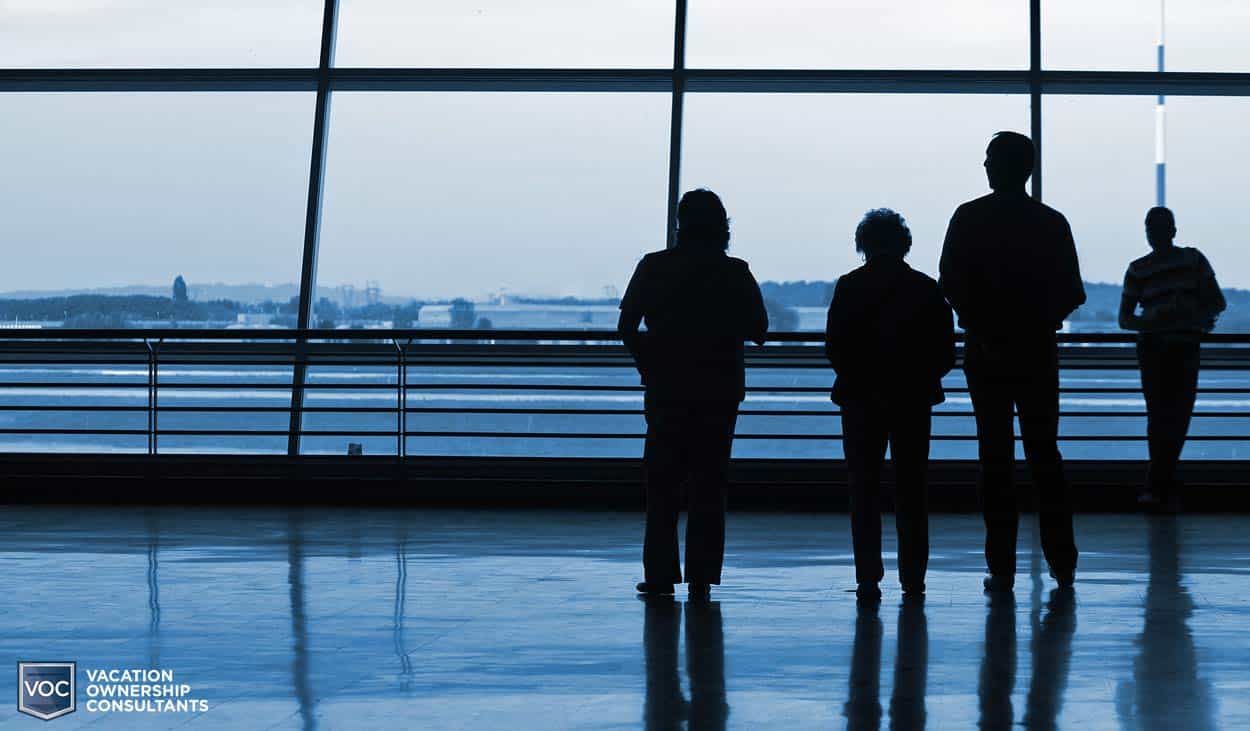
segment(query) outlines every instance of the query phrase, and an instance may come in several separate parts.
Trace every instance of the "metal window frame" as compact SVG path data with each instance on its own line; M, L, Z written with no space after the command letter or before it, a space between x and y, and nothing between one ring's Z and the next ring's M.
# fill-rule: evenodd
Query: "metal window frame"
M1047 94L1225 96L1250 96L1250 73L1186 72L1053 71L1042 66L1041 0L1029 0L1029 64L1024 70L736 69L687 69L685 59L688 0L674 0L673 61L669 69L446 68L339 68L334 65L339 0L324 0L319 60L317 68L0 69L0 93L23 92L312 92L316 94L298 309L298 338L314 324L315 283L331 97L335 91L448 92L648 92L671 94L666 240L672 246L680 178L684 99L686 93L819 93L1028 94L1030 102L1030 132L1039 153L1031 190L1033 197L1043 199L1042 103ZM289 454L298 455L306 365L297 365L293 381Z

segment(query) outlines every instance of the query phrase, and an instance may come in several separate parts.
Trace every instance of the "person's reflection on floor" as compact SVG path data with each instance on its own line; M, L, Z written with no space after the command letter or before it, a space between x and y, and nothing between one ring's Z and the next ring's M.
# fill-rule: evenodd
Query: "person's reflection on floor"
M645 596L644 645L646 687L644 707L644 722L647 729L680 729L687 720L689 729L725 729L729 713L725 681L723 624L720 603L706 600L690 600L685 607L686 664L691 698L688 703L683 695L678 670L678 642L683 606L670 596Z
M683 696L678 671L678 641L682 610L682 605L671 596L660 595L644 597L645 611L643 635L645 666L645 685L644 720L646 729L655 731L681 728L683 719L687 716L688 705Z
M880 701L880 673L882 642L882 624L878 615L879 602L858 602L852 649L848 696L844 709L848 729L878 729L882 718L882 709Z
M687 664L690 692L689 729L710 729L724 731L729 714L724 671L724 636L720 602L695 599L687 602L685 609L685 629Z
M1191 731L1217 728L1212 690L1209 683L1199 678L1196 648L1188 621L1194 610L1194 602L1184 586L1180 560L1180 521L1174 516L1148 518L1148 541L1149 575L1144 604L1144 625L1137 641L1138 653L1133 665L1132 679L1120 683L1117 689L1116 706L1122 729L1184 729Z
M925 700L928 654L928 635L923 596L904 599L899 608L897 623L897 644L895 657L893 687L889 709L890 728L901 730L925 728L927 714Z
M303 728L307 731L315 731L317 724L315 698L309 681L310 669L308 647L307 619L305 605L303 514L294 510L288 513L288 577L293 643L292 675L295 695Z
M979 729L1009 729L1013 725L1014 713L1011 696L1014 690L1016 671L1016 624L1014 595L1006 592L993 592L988 594L988 609L986 618L984 648L978 681Z
M1072 588L1060 588L1051 590L1043 616L1039 605L1031 614L1032 634L1030 649L1032 660L1032 672L1023 726L1032 729L1057 729L1056 719L1062 707L1063 697L1067 684L1073 636L1076 628L1075 597Z

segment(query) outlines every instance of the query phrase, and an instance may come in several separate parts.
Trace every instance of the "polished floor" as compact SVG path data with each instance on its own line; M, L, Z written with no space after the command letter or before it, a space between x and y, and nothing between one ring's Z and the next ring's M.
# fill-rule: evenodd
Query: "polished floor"
M1030 515L1022 525L1020 574L1013 598L990 601L981 591L980 520L974 516L935 516L927 602L901 604L890 572L878 610L856 610L846 515L739 514L731 517L725 585L707 602L638 600L631 589L639 574L640 515L616 513L89 508L0 508L0 560L6 587L0 595L0 645L11 669L18 660L76 660L81 688L87 668L168 668L210 705L205 713L88 713L81 692L76 713L51 721L51 728L395 729L732 728L1060 728L1181 729L1250 728L1250 516L1188 516L1177 519L1092 515L1079 517L1080 570L1075 593L1056 592L1040 558ZM29 728L45 723L19 714L10 700L0 707L0 727ZM0 698L15 698L15 672L0 672Z

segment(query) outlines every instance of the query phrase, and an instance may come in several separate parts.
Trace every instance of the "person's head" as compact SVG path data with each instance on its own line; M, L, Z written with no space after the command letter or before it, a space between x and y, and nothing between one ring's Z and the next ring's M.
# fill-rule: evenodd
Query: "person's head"
M676 242L679 247L703 248L721 251L725 251L728 247L730 237L729 222L726 211L719 197L708 189L696 189L686 192L682 197L677 208L677 223Z
M1168 208L1159 206L1151 208L1147 213L1145 220L1146 237L1151 247L1155 249L1170 246L1175 238L1176 232L1174 213Z
M995 134L988 145L984 164L989 184L993 190L1021 190L1033 171L1035 162L1035 151L1032 141L1026 136L1015 132L1003 131Z
M879 257L889 257L901 259L909 252L912 243L911 234L904 218L896 212L887 208L879 208L868 211L859 222L855 232L855 249L869 260Z

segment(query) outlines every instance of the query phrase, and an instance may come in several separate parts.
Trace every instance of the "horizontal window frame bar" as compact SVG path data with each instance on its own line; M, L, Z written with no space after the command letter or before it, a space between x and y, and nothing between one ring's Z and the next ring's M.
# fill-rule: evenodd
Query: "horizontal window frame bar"
M1214 96L1250 96L1250 72L1041 71L1036 77L1027 70L718 69L388 68L334 68L325 72L315 68L150 68L146 69L0 69L0 92L314 92L324 73L331 91L450 92L628 92L671 93L675 81L681 82L686 93L838 93L1029 94L1035 80L1043 94Z

